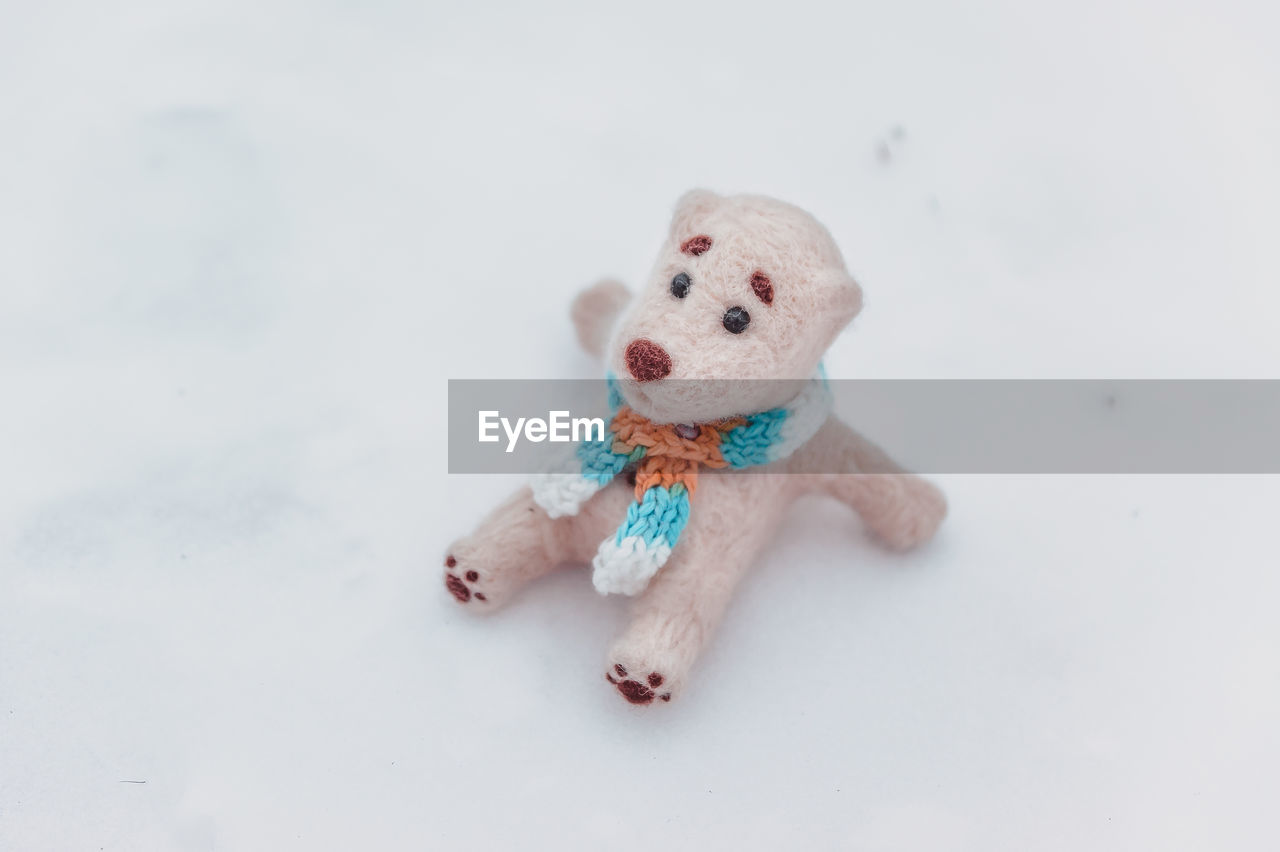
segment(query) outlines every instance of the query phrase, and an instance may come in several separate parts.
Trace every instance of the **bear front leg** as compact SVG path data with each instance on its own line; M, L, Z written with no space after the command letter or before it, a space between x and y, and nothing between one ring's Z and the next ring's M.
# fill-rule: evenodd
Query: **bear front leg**
M938 488L923 478L906 472L876 446L833 416L796 456L792 468L801 479L802 490L826 493L851 506L860 516L872 534L894 550L906 550L925 542L934 535L947 513L946 499Z
M524 584L565 564L589 562L599 542L617 526L617 518L624 515L629 488L615 483L597 494L583 506L577 515L552 519L534 502L530 487L524 487L494 511L472 534L457 541L448 549L444 561L444 585L457 601L475 611L486 612L500 607Z

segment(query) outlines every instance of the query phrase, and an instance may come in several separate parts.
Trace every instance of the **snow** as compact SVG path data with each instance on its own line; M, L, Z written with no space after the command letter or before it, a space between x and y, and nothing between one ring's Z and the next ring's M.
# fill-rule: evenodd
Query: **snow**
M1276 476L940 476L954 509L938 541L906 557L877 550L842 506L806 502L746 583L681 701L647 710L625 705L603 680L602 652L627 615L625 602L597 597L583 571L549 577L493 618L472 620L440 587L443 549L517 483L512 477L447 475L443 412L448 378L593 376L566 320L571 294L601 274L644 277L675 196L692 185L772 193L811 208L835 233L867 293L867 309L826 360L832 377L1277 378L1280 75L1274 3L1078 3L1047 11L1016 3L777 4L342 4L224 0L215 3L9 4L0 37L0 543L0 849L969 848L973 849L1275 849L1274 796L1280 784L1280 635Z

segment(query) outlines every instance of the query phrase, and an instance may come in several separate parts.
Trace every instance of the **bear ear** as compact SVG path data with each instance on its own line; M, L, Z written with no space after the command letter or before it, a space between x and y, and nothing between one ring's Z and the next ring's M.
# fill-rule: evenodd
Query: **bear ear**
M679 242L702 233L700 226L702 220L719 206L723 199L715 193L705 189L694 189L685 193L677 202L674 215L671 224L670 237Z
M862 290L856 281L843 269L829 271L822 281L819 290L824 315L830 318L833 326L833 337L860 313L863 305Z

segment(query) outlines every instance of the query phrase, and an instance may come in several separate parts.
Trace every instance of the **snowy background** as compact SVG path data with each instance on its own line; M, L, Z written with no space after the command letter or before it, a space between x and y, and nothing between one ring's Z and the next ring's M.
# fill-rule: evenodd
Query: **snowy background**
M647 848L1052 849L1276 849L1280 764L1280 477L942 477L953 512L937 541L908 557L878 551L840 505L806 502L747 582L681 701L654 709L627 706L601 677L604 647L626 619L625 601L598 598L578 571L547 578L499 616L473 621L441 588L442 551L517 483L513 478L448 476L443 435L447 378L594 377L572 340L566 307L576 289L607 273L635 283L647 272L675 197L690 186L774 194L810 208L833 230L867 293L867 309L826 360L832 377L1279 377L1280 16L1271 2L831 3L549 5L381 2L4 3L0 19L0 850Z

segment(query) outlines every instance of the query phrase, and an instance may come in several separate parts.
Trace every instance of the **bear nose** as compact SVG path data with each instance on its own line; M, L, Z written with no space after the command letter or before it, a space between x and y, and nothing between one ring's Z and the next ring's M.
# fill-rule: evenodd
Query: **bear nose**
M639 382L647 382L661 379L670 374L672 366L670 356L662 347L648 339L641 338L632 341L627 347L625 354L626 365L632 376Z

